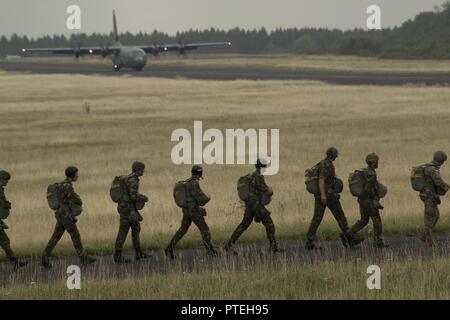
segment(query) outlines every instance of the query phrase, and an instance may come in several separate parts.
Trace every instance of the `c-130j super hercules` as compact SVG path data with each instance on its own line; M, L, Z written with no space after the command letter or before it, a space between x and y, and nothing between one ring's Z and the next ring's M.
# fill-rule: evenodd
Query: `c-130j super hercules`
M82 55L100 55L104 57L112 54L112 60L115 70L118 71L122 68L130 68L140 72L147 63L147 54L151 54L155 56L162 52L178 51L181 55L187 51L203 47L230 46L231 42L186 43L178 44L144 45L133 46L131 45L122 45L119 41L115 12L113 10L113 27L115 44L112 46L83 47L67 48L26 48L22 49L23 53L29 52L34 53L47 53L47 52L55 54L74 54L76 58Z

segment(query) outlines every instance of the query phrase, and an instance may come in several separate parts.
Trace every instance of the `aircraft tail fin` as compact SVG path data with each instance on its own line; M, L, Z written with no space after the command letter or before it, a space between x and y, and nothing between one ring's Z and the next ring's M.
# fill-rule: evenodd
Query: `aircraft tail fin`
M119 38L117 28L117 23L116 18L115 11L113 11L113 28L114 38L115 42L119 42Z

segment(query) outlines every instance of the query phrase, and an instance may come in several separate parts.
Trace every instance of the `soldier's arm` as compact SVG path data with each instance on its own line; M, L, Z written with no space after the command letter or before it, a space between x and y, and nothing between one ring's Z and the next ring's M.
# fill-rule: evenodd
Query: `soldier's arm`
M328 169L324 164L322 161L318 166L319 170L319 190L322 197L326 197L325 184L325 177L326 177L328 173Z
M449 185L443 180L440 174L439 170L433 169L432 171L431 169L431 174L430 174L434 184L435 184L435 186L442 188L442 189L447 190L449 189Z
M0 188L0 207L4 208L11 209L11 203L7 200L5 195L4 192L3 188Z
M129 179L128 182L129 196L131 201L141 201L146 199L146 196L143 195L139 193L139 181L136 179Z
M204 193L201 189L198 181L195 181L193 182L192 195L197 202L202 206L204 205L210 201L210 197Z

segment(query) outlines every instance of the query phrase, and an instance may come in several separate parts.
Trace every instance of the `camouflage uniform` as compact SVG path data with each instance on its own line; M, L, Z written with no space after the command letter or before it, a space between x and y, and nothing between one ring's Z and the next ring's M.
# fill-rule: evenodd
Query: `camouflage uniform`
M118 203L118 207L117 209L120 215L120 225L115 245L116 255L122 252L124 244L130 229L131 229L133 246L137 254L141 252L140 235L141 228L140 223L143 219L136 208L135 203L139 201L147 202L148 198L146 196L139 193L139 176L135 173L131 173L126 180L127 194L124 201Z
M420 198L424 203L425 210L424 211L424 217L425 231L423 237L423 239L431 244L432 240L432 232L440 216L438 206L441 202L440 197L437 193L437 188L440 188L444 190L448 190L449 186L441 177L440 172L440 168L439 164L435 160L429 164L426 165L425 174L427 180L426 187L420 194Z
M15 257L13 252L11 249L10 244L10 240L3 228L4 224L3 221L0 221L0 245L1 247L4 251L7 256L11 261L15 260ZM4 191L4 187L0 186L0 207L8 209L11 209L11 204L6 198Z
M193 176L186 181L186 197L187 207L182 209L183 215L181 225L169 243L168 249L171 253L177 244L187 232L192 223L194 223L200 231L205 248L210 252L215 252L214 248L211 242L211 234L208 226L205 220L206 210L201 207L205 205L210 201L210 197L205 194L201 189L199 183L200 178L196 176Z
M333 192L332 187L335 181L335 168L333 163L330 159L325 159L318 164L319 172L319 178L324 178L325 182L325 190L327 194L327 201L326 205L322 205L320 194L315 195L315 203L314 214L307 233L307 240L312 243L315 239L317 230L323 218L326 208L329 208L343 233L346 234L348 230L348 223L341 205L339 194Z
M258 223L262 222L266 230L267 237L271 244L271 248L276 250L277 246L275 236L275 227L271 216L271 212L266 209L264 205L261 204L260 200L262 195L266 194L270 196L274 193L272 191L267 185L263 176L258 169L251 174L251 182L249 188L250 193L248 201L245 202L245 211L243 219L233 233L228 243L226 248L230 248L239 238L245 230L249 227L253 220Z
M72 214L70 208L71 205L77 205L82 206L82 201L78 194L75 192L70 179L66 178L63 182L60 183L61 200L62 204L55 212L55 216L57 221L52 235L44 251L44 257L49 257L51 254L54 248L63 235L66 230L69 233L78 256L83 258L84 252L79 231L76 225L77 220Z
M350 229L349 234L350 236L354 236L368 224L370 219L372 220L373 224L375 240L377 246L383 246L384 242L382 236L382 223L379 210L383 207L378 203L380 199L377 192L378 184L376 170L370 167L361 170L363 175L364 187L364 192L358 199L360 210L361 219Z

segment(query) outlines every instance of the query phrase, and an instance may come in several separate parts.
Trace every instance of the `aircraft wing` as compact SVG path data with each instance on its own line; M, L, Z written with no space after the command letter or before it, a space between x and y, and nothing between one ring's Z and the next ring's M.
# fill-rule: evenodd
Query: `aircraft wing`
M193 43L171 44L152 45L146 46L138 46L147 53L150 53L155 55L161 52L178 51L181 53L183 53L188 50L194 50L199 48L208 47L231 46L231 42L211 42L207 43Z
M121 49L116 46L112 46L108 47L84 47L62 48L26 48L22 49L23 54L29 52L32 53L43 53L64 54L73 54L77 56L82 55L101 55L105 56L116 52Z

